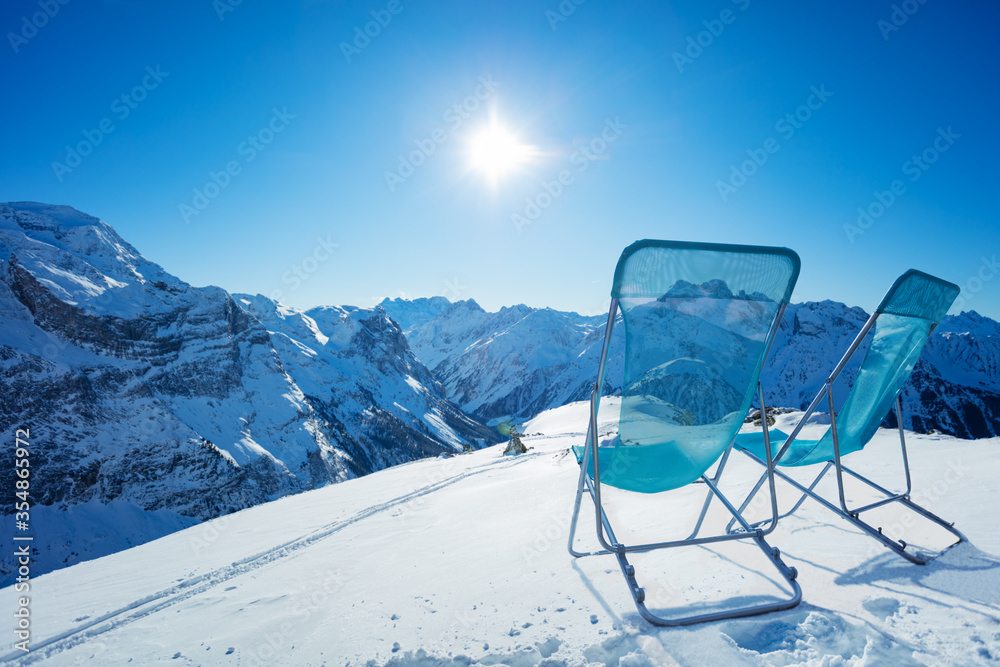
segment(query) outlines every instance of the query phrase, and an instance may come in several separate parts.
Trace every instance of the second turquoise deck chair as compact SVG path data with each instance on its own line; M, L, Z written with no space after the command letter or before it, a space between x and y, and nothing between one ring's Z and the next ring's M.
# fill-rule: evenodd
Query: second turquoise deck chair
M779 470L774 473L803 493L793 508L782 516L794 513L806 498L811 497L912 562L925 563L929 558L928 553L911 549L904 540L892 538L860 518L861 513L893 503L899 503L943 527L958 538L957 544L967 539L949 523L910 500L911 482L904 434L900 395L932 331L951 306L960 291L958 286L912 268L895 281L811 403L790 435L771 428L769 437L776 451L773 464L789 468L825 463L816 479L806 487ZM892 492L844 465L843 456L863 449L877 432L887 414L895 408L906 488L901 492ZM870 332L871 340L857 376L839 413L834 410L833 384ZM824 399L828 401L831 425L819 439L811 440L798 437L802 427ZM878 501L851 508L846 500L844 473L866 485L879 496ZM766 458L763 433L750 433L737 436L736 447L762 464ZM832 469L836 472L839 496L836 503L814 492L818 482ZM745 509L767 479L765 473L740 509ZM744 529L731 521L730 529L738 533ZM753 526L768 524L771 518Z
M590 423L584 446L574 448L581 467L570 531L569 550L574 557L615 554L641 617L657 625L681 625L762 613L792 607L802 599L795 572L764 539L768 530L752 529L717 485L734 439L759 388L758 376L799 273L800 260L793 251L783 248L644 240L625 248L617 264L602 352L591 402ZM792 589L788 598L677 618L663 618L650 612L627 554L733 540L749 539L756 543ZM686 539L625 545L618 541L601 500L602 485L650 495L673 490L701 480L708 489L694 532ZM611 335L620 308L625 331L625 363L618 434L613 446L598 446L597 418ZM573 544L584 490L594 501L597 536L603 550L588 553L576 550ZM697 537L712 498L718 498L747 532ZM773 519L777 520L777 505L772 496ZM706 472L718 461L714 477Z

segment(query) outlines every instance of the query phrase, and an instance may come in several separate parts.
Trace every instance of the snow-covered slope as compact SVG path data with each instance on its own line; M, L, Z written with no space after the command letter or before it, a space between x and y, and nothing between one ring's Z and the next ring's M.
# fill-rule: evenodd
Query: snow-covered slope
M445 298L408 300L384 300L382 305L390 315L406 323L403 328L415 353L445 386L448 396L469 412L486 419L514 418L525 419L547 409L587 397L593 385L607 317L592 317L519 305L489 314L471 300L445 305ZM946 317L930 339L903 395L904 426L924 432L935 430L965 438L1000 436L1000 324L971 312ZM762 374L769 404L803 409L818 391L867 318L865 311L830 301L790 304ZM605 392L620 392L624 349L617 325L605 377ZM865 347L845 369L837 395L842 397L857 372Z
M14 202L0 207L0 438L13 443L15 428L30 429L32 502L40 516L73 507L81 522L99 523L105 505L115 501L120 513L165 512L157 518L124 521L102 540L74 539L56 514L48 520L53 529L40 536L41 569L56 567L154 537L183 526L292 493L343 480L406 461L497 439L491 430L467 417L444 397L444 390L412 355L400 331L381 310L356 310L336 318L297 312L260 297L235 299L218 287L194 288L146 259L104 222L64 206ZM6 549L0 562L0 581L7 581L14 568L12 555ZM13 467L0 471L0 484L14 489ZM8 520L14 509L12 495L2 506Z
M613 557L570 559L565 548L577 467L567 448L581 442L588 406L576 404L543 414L525 425L529 454L504 458L499 446L451 458L423 460L244 510L119 553L31 580L31 654L20 654L9 631L1 641L0 658L27 665L128 664L462 667L542 665L546 667L704 665L991 665L1000 657L1000 539L992 511L1000 503L998 439L974 441L909 434L915 496L955 523L972 540L923 567L908 563L811 502L783 521L768 539L798 571L805 598L799 607L784 612L676 629L653 628L639 618ZM770 569L754 546L714 545L636 557L637 573L653 607L685 609L735 596L767 597L776 591ZM665 537L686 535L705 490L697 484L663 497L606 491L617 521ZM894 483L890 470L899 461L895 432L884 431L854 460L856 467ZM760 471L744 457L733 456L722 488L736 498ZM886 528L913 542L946 546L940 535L921 535L919 522L887 518ZM593 544L593 513L588 505L581 524L581 547ZM16 591L0 589L0 609L17 609ZM602 410L601 431L613 430L614 398ZM795 500L787 487L778 486L783 507ZM712 510L709 528L726 522ZM798 416L779 415L780 427Z

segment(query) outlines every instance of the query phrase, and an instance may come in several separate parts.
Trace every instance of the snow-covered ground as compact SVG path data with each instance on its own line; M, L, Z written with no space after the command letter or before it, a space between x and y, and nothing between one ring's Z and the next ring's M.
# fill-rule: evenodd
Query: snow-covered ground
M567 449L581 443L588 406L577 403L545 413L525 425L529 454L504 458L501 446L455 457L419 461L255 507L116 554L48 574L30 582L31 653L21 654L9 629L3 635L0 660L21 664L338 665L454 666L743 664L886 665L993 664L1000 660L1000 555L1000 531L995 514L1000 502L1000 440L963 441L941 436L908 435L915 498L956 523L972 540L925 566L911 565L811 502L781 523L769 540L798 571L805 598L795 610L680 629L656 628L639 619L613 557L571 559L565 548L578 467ZM780 584L755 546L731 545L689 548L634 559L652 606L692 609L710 601L780 595ZM698 485L658 497L608 492L612 510L623 522L618 536L683 537L704 492ZM883 430L865 451L851 456L856 467L888 480L899 455L896 433ZM885 516L883 526L911 542L946 547L948 539L901 516ZM722 486L736 498L758 472L749 460L734 456ZM588 504L581 526L581 541L593 544L593 513ZM11 586L0 591L0 609L16 609L19 594ZM617 405L610 398L601 411L610 421ZM778 488L784 506L794 500L788 488ZM778 426L787 430L795 414L780 416Z

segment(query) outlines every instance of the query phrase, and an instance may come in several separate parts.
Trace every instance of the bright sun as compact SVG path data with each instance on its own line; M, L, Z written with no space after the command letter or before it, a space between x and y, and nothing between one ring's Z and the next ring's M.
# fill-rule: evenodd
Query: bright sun
M501 177L509 173L529 161L533 153L533 147L520 144L518 138L499 124L492 123L487 127L472 137L469 144L469 153L472 168L482 172L494 183Z

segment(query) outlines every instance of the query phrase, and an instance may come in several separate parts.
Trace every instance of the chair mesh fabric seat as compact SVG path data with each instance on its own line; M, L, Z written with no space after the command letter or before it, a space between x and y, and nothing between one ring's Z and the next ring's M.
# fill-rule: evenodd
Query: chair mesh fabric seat
M652 493L683 487L700 477L732 442L747 413L769 343L768 335L783 304L787 304L799 271L799 258L793 251L783 248L641 240L625 249L617 266L611 297L618 298L625 330L625 360L618 436L613 446L599 448L600 483L634 491Z
M858 374L843 406L837 415L838 444L841 456L862 449L875 434L909 377L933 328L945 314L959 293L958 286L916 270L909 270L895 282L877 309L877 317L872 338ZM828 429L819 440L795 440L777 464L784 466L801 466L832 460L834 456L832 429ZM762 431L738 436L736 445L763 459L765 455ZM789 436L776 429L770 429L772 455L776 455Z

